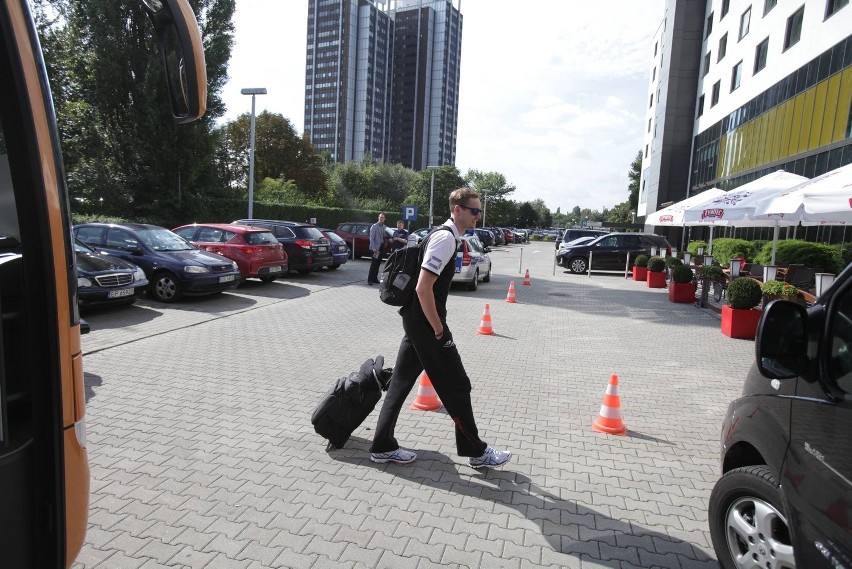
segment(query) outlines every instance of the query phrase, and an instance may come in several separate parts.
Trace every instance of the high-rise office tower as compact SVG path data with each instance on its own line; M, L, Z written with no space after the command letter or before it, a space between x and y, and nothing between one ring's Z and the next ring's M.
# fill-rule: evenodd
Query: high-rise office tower
M329 152L337 162L361 160L367 152L373 158L401 164L418 170L433 165L455 164L462 16L451 0L309 0L305 100L305 132L319 152Z

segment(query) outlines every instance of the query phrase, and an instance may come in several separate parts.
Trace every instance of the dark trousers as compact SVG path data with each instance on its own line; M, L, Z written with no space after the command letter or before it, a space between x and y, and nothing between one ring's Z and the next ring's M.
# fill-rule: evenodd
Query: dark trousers
M479 437L473 413L470 395L471 383L465 371L449 330L444 322L444 336L440 341L436 340L432 329L418 308L408 307L402 310L405 335L402 340L390 384L381 409L373 442L370 451L375 453L395 451L400 446L394 436L395 426L405 400L424 368L455 426L457 453L464 457L477 457L483 454L487 446Z
M376 283L379 281L378 276L379 268L382 261L380 254L376 256L374 255L371 259L371 263L368 274L368 283Z

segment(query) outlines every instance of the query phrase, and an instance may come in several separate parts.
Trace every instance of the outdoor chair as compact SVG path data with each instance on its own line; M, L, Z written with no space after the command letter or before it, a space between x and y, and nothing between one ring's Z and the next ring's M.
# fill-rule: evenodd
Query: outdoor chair
M815 269L805 267L801 268L798 268L791 277L788 270L786 282L801 290L808 292L812 292L815 287Z

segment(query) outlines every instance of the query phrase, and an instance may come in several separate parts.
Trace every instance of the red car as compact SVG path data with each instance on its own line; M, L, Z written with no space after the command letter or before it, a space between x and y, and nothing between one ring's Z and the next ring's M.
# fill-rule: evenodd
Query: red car
M267 283L288 273L288 258L281 244L269 230L256 227L226 224L192 224L176 228L172 231L202 249L219 254L233 260L238 266L243 279L255 277Z

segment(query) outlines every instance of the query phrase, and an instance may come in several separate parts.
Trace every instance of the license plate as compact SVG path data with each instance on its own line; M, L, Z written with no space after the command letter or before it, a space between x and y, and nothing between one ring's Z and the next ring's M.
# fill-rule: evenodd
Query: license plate
M318 246L318 251L322 253L324 253L328 252L328 247L320 246L319 248Z
M220 283L231 282L235 280L235 275L226 275L228 276L223 276L219 277L219 281Z
M283 271L281 270L283 269L279 266L272 266L267 268L270 273L275 273Z
M130 289L116 290L112 290L108 292L108 298L118 298L131 296L135 294L135 289L131 288Z

